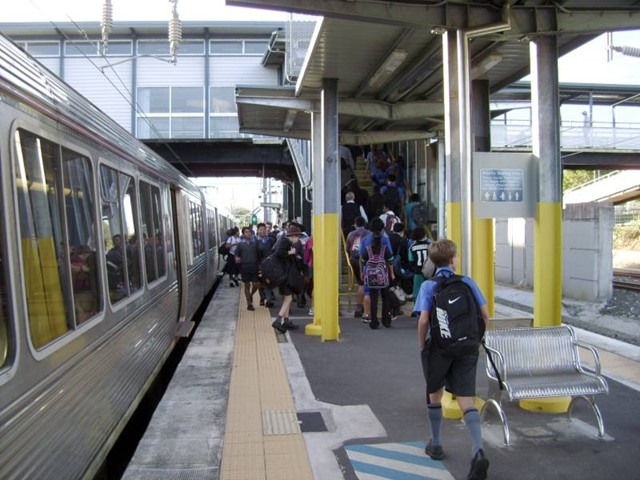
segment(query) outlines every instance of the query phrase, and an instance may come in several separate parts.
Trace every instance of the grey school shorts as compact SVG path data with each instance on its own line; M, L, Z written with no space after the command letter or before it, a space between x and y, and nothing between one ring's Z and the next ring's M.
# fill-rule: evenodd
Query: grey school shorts
M476 374L478 359L478 353L467 355L457 358L448 357L443 355L441 350L433 344L429 338L424 349L421 353L421 358L423 373L427 387L427 393L434 393L446 386L447 390L456 396L469 397L475 396L476 392Z

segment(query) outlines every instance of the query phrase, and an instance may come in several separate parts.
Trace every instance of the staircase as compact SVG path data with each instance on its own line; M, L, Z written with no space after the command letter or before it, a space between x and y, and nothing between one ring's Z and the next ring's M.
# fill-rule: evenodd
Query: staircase
M345 253L345 247L341 239L340 246L340 259L341 273L339 293L339 307L342 316L350 316L355 309L357 292L357 283L352 275ZM364 157L360 156L355 159L356 166L355 171L356 178L359 186L367 191L371 196L372 192L372 182L370 176L365 170L365 162Z

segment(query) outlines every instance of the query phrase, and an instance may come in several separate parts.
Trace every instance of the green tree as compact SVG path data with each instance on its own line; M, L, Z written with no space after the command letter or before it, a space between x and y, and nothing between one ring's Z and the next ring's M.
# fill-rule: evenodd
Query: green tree
M231 214L235 219L238 225L241 227L250 225L251 217L251 211L244 207L235 206L231 205L228 209Z
M609 171L597 170L563 170L563 192L573 189L591 181L596 178L609 173Z

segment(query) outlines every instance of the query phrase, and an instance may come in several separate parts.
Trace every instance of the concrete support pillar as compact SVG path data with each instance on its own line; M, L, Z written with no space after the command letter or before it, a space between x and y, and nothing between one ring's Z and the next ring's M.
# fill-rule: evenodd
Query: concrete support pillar
M460 255L462 246L461 189L461 137L462 139L460 112L461 92L459 91L460 77L461 50L458 45L462 40L455 32L447 31L443 36L443 64L445 128L445 180L446 188L445 192L446 212L446 237L457 243Z
M446 234L446 221L447 203L446 204L448 184L446 173L447 168L446 153L446 141L444 135L439 134L437 144L438 178L438 205L437 216L438 228L438 238L443 238Z
M325 285L318 280L326 277L325 264L320 259L325 258L324 247L322 240L324 234L322 221L324 210L324 162L322 154L323 149L322 128L322 116L318 104L311 115L312 184L312 228L314 241L313 250L314 289L313 296L313 304L314 312L313 323L305 326L306 335L322 336L322 319L325 315L324 303L320 299L326 298Z
M494 298L495 286L494 257L494 226L493 219L477 219L474 214L472 230L473 230L472 246L472 275L485 295L491 316L495 315L495 303ZM471 86L471 99L472 151L487 152L491 150L490 127L489 81L485 80L473 80Z
M562 170L560 150L558 67L557 40L554 36L540 36L530 43L531 79L533 119L532 125L533 154L538 163L539 181L539 194L534 227L534 326L552 326L561 324L562 296L562 190L561 186Z
M323 176L323 210L314 226L320 225L321 234L314 237L314 251L319 243L321 247L322 256L314 256L319 260L314 262L314 276L317 284L323 285L320 295L315 294L314 307L321 304L321 315L319 319L322 341L337 340L339 332L338 322L339 314L339 272L338 268L340 251L339 244L340 224L339 220L340 208L340 167L338 151L338 112L337 79L323 79L323 87L320 103L322 130L321 134L322 144L321 156L323 164L322 172ZM304 330L313 330L317 329L315 323ZM319 273L315 267L321 262L322 266ZM315 164L314 171L318 171Z

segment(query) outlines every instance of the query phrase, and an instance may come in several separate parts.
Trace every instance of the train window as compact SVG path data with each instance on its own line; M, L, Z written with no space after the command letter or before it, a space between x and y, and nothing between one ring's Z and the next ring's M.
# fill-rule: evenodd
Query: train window
M141 261L139 237L136 204L137 206L135 183L133 177L102 164L100 171L100 177L102 208L102 229L105 236L107 275L110 300L114 303L124 299L141 288Z
M24 285L30 333L34 345L37 349L67 332L74 325L75 303L70 254L75 253L76 243L95 250L96 229L94 216L92 171L89 160L82 155L24 130L20 129L15 132L16 153L16 190L20 220L19 229L21 240ZM81 322L101 309L96 284L92 301L82 298L88 310L75 318L75 322ZM90 273L87 281L89 285L96 275Z
M191 236L194 256L198 256L204 253L204 240L203 229L202 206L194 202L189 201L190 206Z
M215 237L215 213L212 209L207 209L207 227L208 247L210 250L214 248L216 244Z
M69 243L69 252L72 290L73 294L73 307L76 323L80 323L96 315L102 308L102 297L98 279L98 268L96 260L96 239L95 198L92 179L92 168L89 160L85 157L65 148L62 148L64 200L67 228L67 236Z
M152 282L166 274L166 260L164 238L161 221L162 215L160 189L157 187L141 180L140 185L140 199L142 230L144 241L143 259L148 282Z

